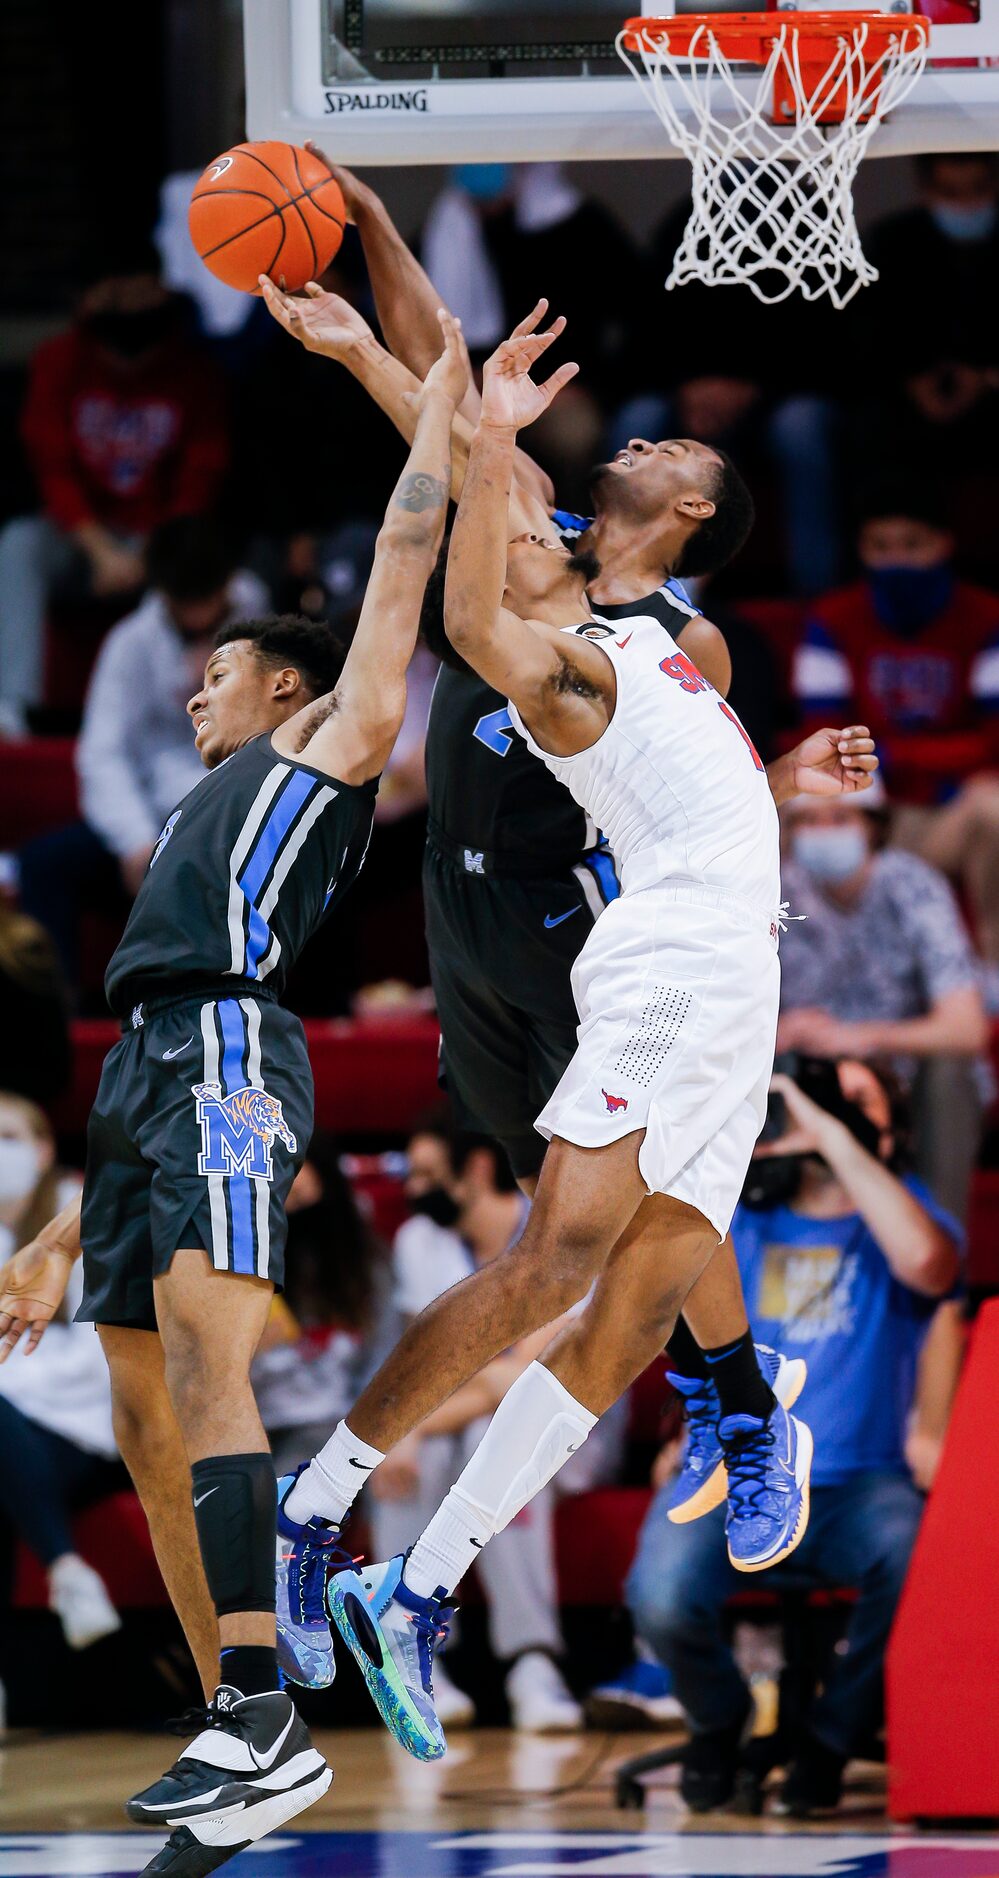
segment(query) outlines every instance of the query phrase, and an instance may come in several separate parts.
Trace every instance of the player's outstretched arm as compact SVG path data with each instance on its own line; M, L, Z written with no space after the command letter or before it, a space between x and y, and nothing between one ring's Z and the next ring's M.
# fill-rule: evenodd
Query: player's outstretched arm
M415 648L424 593L442 542L450 481L450 441L453 416L466 379L458 323L442 309L440 316L445 348L420 389L415 436L406 465L391 498L377 540L373 566L357 627L335 692L292 719L274 739L279 749L285 738L312 732L298 745L309 761L347 784L359 784L381 774L402 724L406 701L406 672Z
M77 1194L31 1243L20 1248L0 1271L0 1363L4 1362L23 1337L26 1354L34 1350L62 1303L72 1267L81 1252L80 1235L81 1194Z
M874 742L866 725L855 725L843 729L825 728L813 733L794 748L768 766L767 773L772 793L778 805L801 793L830 797L856 794L870 788L879 765Z
M301 297L282 292L263 274L260 278L261 293L271 315L286 331L309 351L344 364L409 444L414 439L421 378L382 346L361 314L348 301L310 281ZM538 492L536 466L531 465L531 476L518 485L514 512L519 528L542 528L548 524L548 510ZM473 426L457 412L453 420L450 491L453 500L458 501L463 484ZM547 309L547 301L541 300L523 324L524 331L539 324Z

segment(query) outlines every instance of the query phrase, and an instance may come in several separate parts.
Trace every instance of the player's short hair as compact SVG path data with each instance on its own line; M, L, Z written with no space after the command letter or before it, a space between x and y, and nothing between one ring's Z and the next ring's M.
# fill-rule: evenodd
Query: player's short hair
M678 576L690 578L711 574L722 568L743 546L751 531L755 518L755 507L749 489L730 457L723 451L712 446L717 461L707 493L715 503L714 511L689 537L674 571Z
M311 697L317 698L332 690L340 677L346 654L346 645L335 635L327 622L313 620L300 615L289 614L228 624L217 632L214 643L216 647L235 642L250 642L258 660L272 667L291 666L298 670Z
M227 537L212 518L205 516L180 516L165 522L152 534L146 550L146 572L150 584L177 602L208 600L221 592L236 569L237 558Z

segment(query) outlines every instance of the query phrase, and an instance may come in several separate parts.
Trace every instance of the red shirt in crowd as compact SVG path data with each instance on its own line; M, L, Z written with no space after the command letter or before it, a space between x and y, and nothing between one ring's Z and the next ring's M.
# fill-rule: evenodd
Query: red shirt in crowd
M868 582L862 581L812 602L794 662L794 690L807 724L865 721L877 741L889 791L897 800L926 804L944 799L961 781L977 770L999 766L999 596L967 583L954 582L945 605L926 625L909 634L892 631L879 618Z
M47 514L64 529L95 521L124 536L142 536L176 515L202 513L214 506L229 459L225 400L217 373L207 356L189 340L175 340L144 359L119 368L87 333L74 329L44 344L33 358L23 422L23 435Z

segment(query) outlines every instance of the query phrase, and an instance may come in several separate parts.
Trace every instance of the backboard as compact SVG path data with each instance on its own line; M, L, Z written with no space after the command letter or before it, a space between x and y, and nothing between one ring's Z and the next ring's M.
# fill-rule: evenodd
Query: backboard
M659 158L675 154L616 54L613 40L625 17L640 10L636 0L615 6L606 0L244 0L248 136L301 142L312 136L345 164L394 165L570 159ZM999 0L922 0L917 9L932 18L931 65L908 101L877 131L869 155L905 155L924 150L999 149ZM650 16L674 10L662 0L645 0L641 10Z

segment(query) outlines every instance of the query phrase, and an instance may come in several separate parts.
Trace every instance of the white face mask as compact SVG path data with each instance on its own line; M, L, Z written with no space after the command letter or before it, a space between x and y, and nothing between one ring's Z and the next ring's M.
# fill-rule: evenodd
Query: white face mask
M852 827L825 827L799 830L794 836L793 851L795 860L818 882L840 883L859 872L868 857L868 845L863 829Z
M0 1204L16 1203L25 1199L30 1195L38 1180L40 1172L38 1150L32 1142L13 1139L0 1139Z

